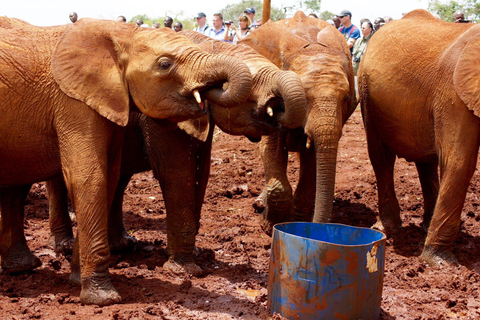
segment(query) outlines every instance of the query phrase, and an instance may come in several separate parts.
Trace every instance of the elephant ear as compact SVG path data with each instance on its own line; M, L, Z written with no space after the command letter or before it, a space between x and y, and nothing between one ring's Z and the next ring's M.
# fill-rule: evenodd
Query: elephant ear
M120 62L120 53L117 41L113 39L112 34L121 35L125 30L117 22L88 19L81 19L69 27L60 40L55 49L52 58L52 73L55 80L63 92L69 96L85 103L100 114L118 125L124 126L128 123L129 107L129 98L128 87L123 76L123 66Z
M480 64L479 66L480 59L478 54L480 51L480 35L477 35L468 42L462 52L455 68L453 78L455 90L458 95L468 108L473 111L476 116L480 118Z
M210 127L209 115L207 115L196 119L187 120L182 122L177 123L178 128L186 133L192 137L201 141L205 142L207 139Z
M186 133L193 138L197 139L203 142L207 140L210 128L210 120L209 105L207 100L206 105L207 114L199 118L187 120L182 122L178 122L177 125L178 128Z

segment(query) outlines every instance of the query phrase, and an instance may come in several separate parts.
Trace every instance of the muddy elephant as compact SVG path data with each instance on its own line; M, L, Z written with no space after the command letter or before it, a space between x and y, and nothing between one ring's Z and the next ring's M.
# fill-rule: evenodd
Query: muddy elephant
M294 130L285 129L262 140L260 150L265 170L266 186L262 194L256 201L254 205L259 211L263 211L262 227L269 234L273 224L290 220L325 222L330 220L333 207L338 142L342 134L343 125L356 107L356 101L353 72L350 55L346 42L336 30L326 22L306 16L300 11L292 18L275 22L269 21L260 28L239 42L250 46L266 57L281 69L294 71L301 77L307 98L307 117L302 128ZM300 171L299 182L294 195L286 174L289 150L299 152L300 158Z
M480 93L477 83L480 73L479 61L480 43L480 26L476 24L459 24L443 22L424 10L414 10L401 19L387 24L373 36L359 70L359 88L362 111L367 137L369 154L377 181L380 220L375 225L391 236L399 235L402 224L399 205L394 188L394 165L397 156L415 163L418 172L424 198L424 213L423 226L428 232L421 258L431 264L455 261L452 249L460 227L460 218L468 186L476 167L480 136Z
M69 25L52 27L37 27L16 19L0 18L0 93L2 97L0 109L0 199L2 220L0 234L0 252L2 269L15 272L29 270L39 266L40 262L28 249L23 232L24 200L32 183L46 180L62 175L64 179L77 216L82 288L80 298L82 303L106 305L120 301L121 297L111 283L108 274L109 248L107 238L108 207L112 201L119 177L121 150L125 128L131 110L138 110L151 117L180 121L204 115L204 97L223 105L237 105L248 98L252 85L251 73L246 65L230 57L208 54L186 38L166 29L148 30L132 25L103 20L83 19ZM228 89L223 89L224 82L228 82Z
M118 251L129 247L136 242L127 232L123 224L122 213L122 204L124 191L133 174L152 169L155 177L159 180L165 202L167 217L167 235L169 260L164 264L163 268L178 274L184 273L199 275L203 271L194 262L195 237L199 229L201 211L209 176L213 131L215 125L227 133L246 136L252 141L257 141L263 136L278 131L280 127L295 128L303 124L306 111L306 99L304 90L299 76L292 71L282 71L267 59L246 45L234 45L212 39L194 31L183 31L182 33L209 53L219 53L240 58L250 69L253 80L253 86L251 94L241 107L228 109L220 108L214 103L209 103L208 113L205 117L176 124L168 121L161 121L136 113L130 119L124 141L120 179L111 210L109 225L109 243L112 249ZM60 251L66 250L73 237L67 209L66 194L58 191L62 189L60 180L49 182L49 197L52 235L56 249Z

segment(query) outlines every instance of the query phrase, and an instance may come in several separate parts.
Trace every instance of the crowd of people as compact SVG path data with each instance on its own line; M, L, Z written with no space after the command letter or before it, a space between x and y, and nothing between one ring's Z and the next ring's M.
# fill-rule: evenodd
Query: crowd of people
M365 52L368 43L373 34L388 22L394 20L389 16L381 17L377 17L373 23L368 19L360 19L360 29L352 23L352 13L348 10L344 10L326 21L336 28L345 38L350 49L353 67L356 76L358 69L362 57ZM261 25L261 20L255 20L256 9L252 7L248 7L238 18L238 28L233 21L225 22L222 13L214 13L212 20L212 26L210 27L207 22L207 15L203 12L199 12L195 17L198 26L194 30L215 39L236 44L241 39L249 34ZM182 31L184 27L180 21L174 22L172 18L168 16L164 20L163 24L165 28L170 28L177 32ZM472 21L466 20L463 12L459 10L454 13L452 21L456 23L467 23ZM77 13L71 12L69 16L72 23L77 21L78 17ZM139 19L135 23L140 27L151 27ZM125 16L119 16L116 21L127 22ZM153 23L152 28L158 28L162 27L160 23ZM314 13L310 13L309 17L318 19L318 16Z

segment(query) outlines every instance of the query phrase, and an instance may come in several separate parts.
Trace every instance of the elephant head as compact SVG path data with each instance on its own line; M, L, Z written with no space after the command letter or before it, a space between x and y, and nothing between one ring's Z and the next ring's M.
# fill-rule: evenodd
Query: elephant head
M210 111L216 124L226 133L237 135L244 135L255 141L277 129L279 125L288 128L295 128L303 125L306 109L306 99L301 81L297 74L289 71L282 71L268 60L246 45L235 45L212 39L197 32L183 30L182 34L209 53L233 56L242 60L249 67L253 80L253 85L251 93L248 99L238 107L229 109L218 108L216 103L212 100Z
M301 183L305 185L313 185L305 194L315 194L315 211L313 220L317 222L330 220L333 204L337 149L343 125L354 110L356 105L353 70L347 45L341 34L328 24L313 18L308 18L303 12L297 12L293 18L275 22L269 21L250 35L239 42L250 46L266 57L281 69L293 71L299 75L305 90L307 99L307 117L304 126L306 137L306 148L315 147L316 181ZM307 220L312 219L304 216L310 209L300 209L301 213L295 213L296 208L310 206L294 204L293 214L295 219ZM304 196L295 196L300 199ZM310 197L305 195L305 200Z
M207 54L184 37L177 34L168 28L152 29L139 28L134 25L100 20L82 19L68 27L55 49L52 59L52 73L59 86L66 94L87 104L103 116L116 123L123 126L127 125L129 108L131 102L146 115L156 118L166 118L179 121L204 115L204 105L202 98L214 101L221 106L231 106L241 103L249 96L252 85L250 72L244 64L231 57ZM228 85L226 90L221 89L226 81Z

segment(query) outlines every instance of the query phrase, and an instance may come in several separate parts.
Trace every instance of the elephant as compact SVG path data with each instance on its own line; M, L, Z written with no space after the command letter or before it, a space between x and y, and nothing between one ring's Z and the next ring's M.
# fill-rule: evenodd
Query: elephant
M6 271L17 272L34 269L41 263L29 250L23 232L24 201L32 183L52 179L62 175L77 215L78 227L79 264L81 268L81 302L87 304L108 305L122 300L108 276L109 248L107 238L108 209L112 201L119 177L123 138L131 109L155 118L181 121L205 115L205 99L217 102L220 107L237 106L249 97L252 86L252 76L246 65L231 57L208 54L186 38L166 29L148 30L133 25L104 20L82 19L73 24L53 27L38 27L16 19L0 18L0 93L2 97L0 125L0 203L1 207L0 252L2 269Z
M399 237L402 224L399 205L394 188L394 168L396 156L415 163L418 173L424 199L424 215L422 225L427 235L420 259L431 265L438 265L457 262L452 247L460 229L461 213L469 184L476 167L480 136L480 106L477 80L479 76L478 57L480 46L479 34L480 28L477 24L459 24L443 22L424 10L414 10L401 19L387 24L372 37L360 66L358 78L361 109L366 132L369 155L377 181L379 218L374 227L382 229L391 237Z
M278 131L280 126L292 129L299 127L303 124L306 111L306 96L300 77L292 71L282 71L267 59L245 45L235 45L212 39L194 31L179 32L209 53L219 53L240 58L249 68L253 79L252 93L242 107L229 109L220 108L214 103L209 103L208 110L209 114L204 117L175 124L168 121L161 121L136 113L131 116L124 139L120 179L111 209L109 223L109 242L111 249L117 251L127 249L135 244L136 240L129 236L123 224L122 213L122 206L124 191L133 174L152 169L155 177L159 180L165 203L167 215L167 240L169 260L162 267L176 274L191 274L197 276L202 274L203 270L194 262L195 238L200 226L200 216L209 177L213 132L215 125L228 134L247 136L252 141L257 141L263 136ZM50 181L48 189L52 238L57 251L68 251L73 237L66 199L66 194L62 189L62 181Z
M269 235L274 224L291 220L302 221L327 222L331 220L333 207L337 152L343 126L356 107L356 100L353 70L349 51L345 39L327 22L308 17L299 10L292 18L275 22L269 21L260 28L239 42L253 48L270 60L281 69L294 71L300 76L306 92L307 100L307 115L303 127L294 130L285 128L263 139L260 145L260 152L265 170L266 186L253 205L259 211L263 211L262 227ZM300 167L299 182L294 195L286 174L288 158L288 151L300 152Z

